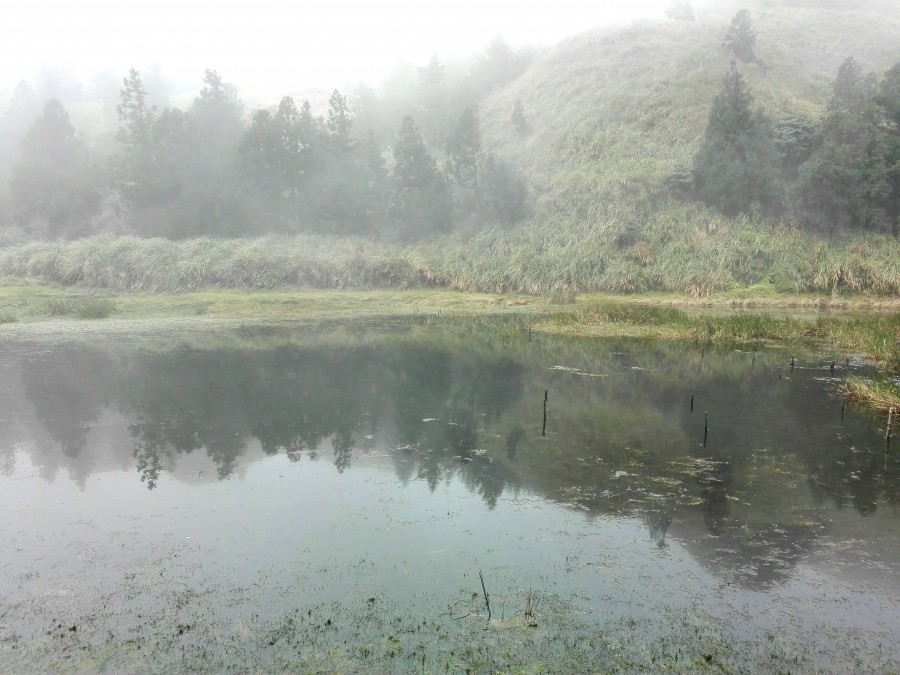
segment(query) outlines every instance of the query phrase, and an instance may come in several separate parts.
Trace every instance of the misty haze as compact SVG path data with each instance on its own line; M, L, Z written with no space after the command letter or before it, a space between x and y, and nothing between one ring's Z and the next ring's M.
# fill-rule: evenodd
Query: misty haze
M148 7L12 0L0 29L0 530L0 672L509 672L894 672L900 669L900 6L893 0L639 0L628 3L347 3L313 4L166 2Z

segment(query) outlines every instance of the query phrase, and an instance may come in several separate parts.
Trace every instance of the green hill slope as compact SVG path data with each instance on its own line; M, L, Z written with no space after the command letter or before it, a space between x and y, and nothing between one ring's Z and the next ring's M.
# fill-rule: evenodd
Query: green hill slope
M98 239L68 244L28 244L0 251L0 276L29 277L126 289L185 289L209 285L246 286L310 285L331 287L378 286L438 286L467 291L549 294L568 300L577 292L675 292L701 297L727 290L748 298L776 292L828 294L859 293L900 296L900 242L888 234L850 233L826 239L797 228L790 217L775 221L751 214L729 219L696 202L679 201L670 194L666 180L674 170L689 166L703 136L713 100L731 61L722 44L725 30L741 3L698 11L697 22L658 22L584 33L565 41L533 61L527 71L479 103L483 146L511 161L529 180L535 215L528 223L508 228L471 228L410 245L316 236L239 241L231 244L208 240L182 242ZM815 119L823 112L838 65L849 55L878 76L900 60L900 14L893 0L857 0L857 12L834 9L850 0L771 1L750 7L757 36L757 53L766 66L741 65L755 100L773 120L799 114ZM522 101L531 132L522 137L510 119L516 100Z
M731 61L722 38L737 6L699 12L697 22L674 21L638 24L625 28L592 31L567 40L535 62L525 74L486 101L480 109L487 143L515 162L531 180L538 216L566 214L589 220L645 214L666 200L665 177L678 166L689 166L704 132L712 100ZM752 9L752 19L758 35L757 51L767 68L751 64L740 67L758 104L773 118L802 114L815 117L823 110L830 84L841 61L850 55L873 73L881 74L900 59L900 12L854 12L786 6ZM533 132L523 139L517 135L509 119L515 100L521 100Z
M797 229L789 218L775 222L751 215L730 219L700 205L671 197L666 179L674 169L688 168L703 136L713 99L731 60L723 45L723 35L739 4L699 14L697 22L647 22L625 28L587 32L564 42L535 61L524 74L485 101L480 107L485 144L513 162L530 180L536 215L530 224L506 231L489 230L452 238L417 253L430 279L464 290L548 292L553 290L631 292L658 290L704 296L717 291L757 285L753 292L869 292L900 295L900 259L896 237L858 233L827 241ZM756 102L773 120L800 114L816 119L823 112L837 66L850 55L878 77L900 59L900 12L839 10L779 5L752 9L758 54L765 65L741 65ZM521 100L532 132L519 136L510 118L516 100Z

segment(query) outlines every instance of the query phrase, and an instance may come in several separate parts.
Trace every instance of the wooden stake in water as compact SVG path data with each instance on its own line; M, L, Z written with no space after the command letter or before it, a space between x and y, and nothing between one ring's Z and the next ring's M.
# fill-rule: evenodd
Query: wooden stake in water
M889 441L891 437L892 425L894 413L894 408L892 405L889 409L886 431L885 440Z
M704 422L704 434L703 447L707 447L708 427L708 412L705 412L704 417L705 421Z
M529 326L528 333L528 341L531 342L532 338L532 328L533 327Z
M693 412L694 404L694 394L691 394L690 401L690 410L691 414Z
M543 405L543 421L542 436L546 436L547 412L548 390L545 390L545 395Z

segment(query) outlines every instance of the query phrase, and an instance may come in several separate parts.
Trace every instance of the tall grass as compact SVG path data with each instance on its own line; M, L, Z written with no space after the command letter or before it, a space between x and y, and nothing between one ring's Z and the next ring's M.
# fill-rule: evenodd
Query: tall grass
M35 242L0 250L0 276L25 279L36 278L62 284L73 284L124 291L188 291L210 286L265 289L286 286L341 288L376 286L401 288L428 285L428 280L403 249L355 240L308 236L221 240L205 238L181 241L153 239L98 237L71 242Z
M78 297L79 298L50 299L46 302L45 309L47 314L54 317L65 316L74 316L80 319L100 319L107 318L112 315L116 308L115 302L111 298Z
M671 337L717 343L750 343L767 340L784 341L817 340L833 344L836 349L863 353L881 363L888 370L900 370L900 314L859 317L821 317L814 320L746 313L731 315L695 315L672 307L638 305L615 302L605 302L586 305L569 314L555 317L556 323L568 326L570 333L572 324L586 326L605 324L619 324L657 328L660 333Z
M872 411L886 413L892 406L900 416L900 386L884 379L870 379L851 375L846 381L842 389L842 393L852 399L861 402ZM900 426L900 421L893 426L895 431Z
M0 248L0 278L33 279L121 291L188 291L210 286L266 289L287 286L323 288L410 288L436 286L463 291L552 295L559 301L569 301L575 294L589 292L627 293L653 291L681 293L700 298L719 292L751 288L754 294L794 293L900 295L900 264L895 237L865 233L826 241L790 226L749 219L731 221L691 205L676 204L636 224L614 220L588 225L564 219L525 225L507 230L489 228L475 233L449 235L438 240L405 246L320 236L273 237L225 240L207 239L179 240L97 237L71 242L36 242Z

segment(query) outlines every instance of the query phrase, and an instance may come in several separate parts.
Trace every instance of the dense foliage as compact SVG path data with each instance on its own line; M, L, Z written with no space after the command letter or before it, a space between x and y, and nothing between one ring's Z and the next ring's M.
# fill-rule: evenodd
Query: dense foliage
M260 108L248 115L236 91L215 70L206 70L201 91L186 108L156 106L141 74L133 68L121 83L116 111L119 126L106 157L77 133L61 100L50 98L40 115L35 114L34 93L25 83L16 91L0 130L5 142L0 164L8 164L9 203L0 217L27 237L72 238L101 233L126 233L173 238L298 233L360 235L390 240L417 238L455 228L517 222L528 214L526 183L515 169L481 145L477 100L522 71L528 59L498 39L492 42L461 84L447 85L443 65L436 56L420 70L407 111L393 123L381 113L390 105L364 86L353 100L334 89L323 114L317 114L309 100L298 102L286 95L275 108Z
M0 245L111 234L174 239L354 236L333 248L351 250L360 242L399 244L388 254L405 264L415 249L414 281L488 290L685 290L696 295L759 282L780 290L895 290L899 274L891 252L900 216L900 68L893 43L900 25L871 0L871 13L846 13L841 0L830 10L792 0L789 7L770 2L764 12L697 10L687 2L672 2L667 21L585 33L535 58L495 39L474 62L443 62L435 55L420 67L401 69L380 86L285 97L271 105L247 104L216 71L207 71L200 91L171 98L171 86L152 67L106 84L105 104L97 92L78 99L38 81L13 91L0 123Z
M703 143L693 160L693 186L697 198L731 216L758 210L767 215L781 215L790 203L799 221L811 230L832 233L855 228L900 233L900 61L879 80L865 73L856 60L849 56L841 65L834 80L829 104L822 118L816 122L802 116L773 121L753 107L753 98L734 61L713 103ZM688 180L673 174L669 184L684 194Z

